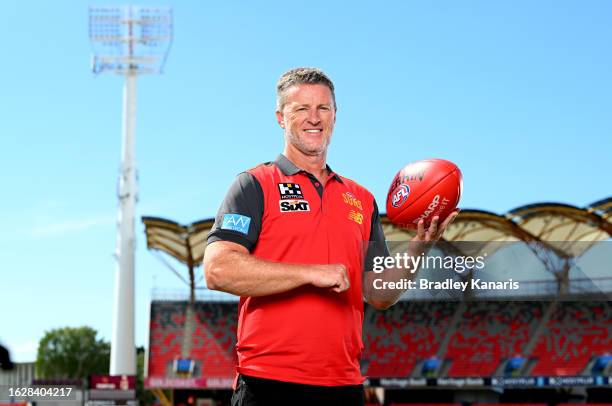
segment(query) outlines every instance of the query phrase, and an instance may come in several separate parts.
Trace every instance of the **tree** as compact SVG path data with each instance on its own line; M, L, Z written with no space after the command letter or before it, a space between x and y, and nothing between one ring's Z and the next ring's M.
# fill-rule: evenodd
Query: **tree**
M101 339L96 339L97 331L89 327L82 327L76 328L66 327L46 332L39 344L36 363L36 369L39 377L45 379L65 378L72 379L85 379L92 374L109 374L110 344Z

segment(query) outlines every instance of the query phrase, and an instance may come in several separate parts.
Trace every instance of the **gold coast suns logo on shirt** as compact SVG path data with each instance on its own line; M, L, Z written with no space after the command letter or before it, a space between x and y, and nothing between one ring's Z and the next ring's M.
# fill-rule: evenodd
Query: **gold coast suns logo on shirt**
M342 194L344 202L348 205L354 208L360 210L358 211L353 209L349 211L348 215L348 219L353 221L361 225L363 222L363 215L361 212L363 208L361 201L354 196L351 192L346 192Z
M280 194L279 207L281 212L285 213L287 212L310 211L309 202L305 200L300 185L295 183L278 183L278 187Z
M358 208L359 210L363 210L362 204L360 200L355 197L351 192L344 192L342 195L344 202L349 205Z

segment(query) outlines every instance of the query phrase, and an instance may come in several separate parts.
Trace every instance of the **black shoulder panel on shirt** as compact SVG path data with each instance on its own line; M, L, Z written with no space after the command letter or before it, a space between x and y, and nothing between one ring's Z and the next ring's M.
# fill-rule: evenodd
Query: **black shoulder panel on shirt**
M230 241L242 245L251 251L256 244L260 233L264 207L264 197L262 188L257 179L251 173L243 172L238 175L228 191L220 207L216 216L215 223L208 236L207 240L207 244L217 241Z
M385 257L390 255L389 253L381 223L378 207L375 199L373 203L374 208L372 213L370 235L368 246L364 263L364 271L371 271L373 268L374 257L380 256Z

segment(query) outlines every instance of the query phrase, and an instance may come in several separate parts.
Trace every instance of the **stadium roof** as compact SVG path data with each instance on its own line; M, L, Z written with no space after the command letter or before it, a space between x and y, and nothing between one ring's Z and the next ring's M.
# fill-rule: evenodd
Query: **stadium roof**
M147 238L147 248L162 251L191 267L199 265L203 259L206 238L208 233L214 224L214 219L208 219L195 222L188 225L183 225L167 219L156 217L143 217L142 220L145 225L145 231Z
M503 246L500 242L517 242L521 241L528 242L538 240L533 235L517 226L517 224L503 216L487 211L473 209L461 210L459 215L447 229L444 235L444 239L450 243L468 241L482 243L477 245L461 245L461 251L463 255L478 255L474 250L488 252L490 255ZM470 252L465 252L466 249L470 249Z
M505 215L499 215L488 211L469 209L463 210L445 232L445 240L450 242L459 241L471 241L485 243L480 249L486 248L492 253L495 249L495 243L500 241L509 242L515 241L538 242L564 256L571 257L580 256L597 241L612 237L612 196L582 208L558 203L541 203L522 206L510 211ZM184 225L160 217L143 217L148 248L162 251L191 267L199 265L203 259L206 237L214 223L214 218L207 219ZM384 234L389 241L406 241L414 236L415 232L395 227L383 213L381 217Z
M582 208L564 204L554 203L540 203L523 206L512 210L507 213L506 217L512 220L523 229L536 236L539 240L551 242L569 256L576 257L581 255L597 241L605 239L612 236L612 223L602 217L588 207Z
M603 218L609 221L612 221L612 197L607 198L593 203L587 207L588 210L595 213L599 215Z

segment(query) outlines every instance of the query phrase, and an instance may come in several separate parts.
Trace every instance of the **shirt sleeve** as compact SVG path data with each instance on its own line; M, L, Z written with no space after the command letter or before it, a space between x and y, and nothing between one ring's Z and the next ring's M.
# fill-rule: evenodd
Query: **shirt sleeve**
M229 241L239 244L252 251L257 242L261 229L261 224L264 207L264 200L263 191L257 179L251 174L247 172L243 172L237 176L234 182L230 187L217 213L214 224L207 238L207 244L217 241Z
M368 272L373 270L374 262L374 257L386 257L390 255L386 242L381 223L378 207L376 202L374 199L374 208L372 213L370 235L369 241L364 263L364 271Z

